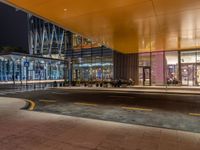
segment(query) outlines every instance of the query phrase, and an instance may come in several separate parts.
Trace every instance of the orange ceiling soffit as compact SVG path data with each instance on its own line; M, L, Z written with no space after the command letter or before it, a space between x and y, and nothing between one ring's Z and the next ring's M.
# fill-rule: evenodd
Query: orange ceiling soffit
M3 2L19 8L49 21L66 29L84 36L104 44L113 49L125 53L134 53L146 51L155 51L176 49L199 48L200 46L200 0L177 0L173 1L169 0L105 0L98 1L90 0L22 0L0 0Z

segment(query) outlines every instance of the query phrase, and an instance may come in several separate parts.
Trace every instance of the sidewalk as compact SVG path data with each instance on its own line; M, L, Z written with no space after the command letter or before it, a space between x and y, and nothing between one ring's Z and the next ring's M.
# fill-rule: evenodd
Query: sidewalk
M27 82L23 80L22 82L20 81L15 81L15 84L24 84L28 83L26 84L40 83L53 83L54 81L59 82L64 82L64 80L28 80ZM0 82L0 85L8 85L13 84L13 81L9 81L5 82Z
M170 86L166 87L162 86L150 86L146 87L142 86L138 86L123 88L115 88L107 87L109 88L97 87L86 87L82 86L80 87L59 87L62 89L71 89L88 90L95 90L106 91L110 91L127 92L138 92L153 93L157 93L174 94L200 94L200 87L182 87Z
M102 121L90 119L79 118L45 113L20 110L25 104L24 100L0 97L0 149L3 150L43 150L112 150L199 150L200 144L200 134L180 131L134 125L131 125L106 121Z

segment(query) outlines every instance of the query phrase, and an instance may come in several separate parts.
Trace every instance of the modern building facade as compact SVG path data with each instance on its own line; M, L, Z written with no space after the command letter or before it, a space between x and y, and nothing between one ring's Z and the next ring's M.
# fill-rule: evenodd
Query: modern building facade
M102 80L111 81L113 78L113 52L112 50L81 36L65 30L57 26L29 14L29 45L30 49L29 50L31 55L41 56L46 58L59 59L65 61L65 66L66 70L64 78L68 81L84 82L91 81L104 81Z
M66 31L59 27L43 20L36 17L30 14L28 14L28 20L29 28L28 32L29 42L29 54L31 55L35 55L49 58L53 58L60 59L64 60L67 49L69 49L71 46L71 35L72 33L68 31Z
M37 80L37 81L44 80L57 80L64 79L64 72L65 68L64 64L64 57L62 54L62 58L59 50L59 46L54 48L54 40L52 43L52 50L51 54L47 54L45 48L48 47L44 43L44 46L39 48L40 44L34 41L37 45L35 48L32 43L32 31L36 28L35 25L39 28L40 23L36 20L32 21L32 18L28 14L4 4L0 3L0 19L5 20L0 23L0 81L3 82L11 81L16 82L14 81ZM39 37L35 39L39 41ZM58 27L55 29L60 30ZM45 35L44 39L47 37ZM43 53L40 52L43 51ZM49 55L49 57L46 56Z
M74 50L68 53L67 54L67 58L68 62L71 62L71 66L68 66L68 68L72 68L72 76L72 81L78 81L82 82L89 81L109 81L113 80L113 52L111 49L101 46L103 47L95 47L79 49ZM69 76L68 77L69 80L71 77Z
M28 54L12 53L2 53L0 62L1 67L0 71L2 76L0 81L7 81L30 80L49 80L64 79L71 82L74 81L78 82L99 81L111 81L113 78L113 52L112 50L81 36L65 30L47 21L38 18L30 14L27 14L8 6L4 6L2 3L2 7L7 7L6 11L11 11L10 21L14 17L19 13L23 14L22 24L26 24L26 28L25 28L27 35L26 39L27 41L24 47L27 47L26 52ZM5 30L9 30L11 27L4 29ZM24 38L19 36L18 38Z
M22 27L26 30L27 38L26 46L28 55L13 53L9 55L5 54L1 54L0 65L1 81L10 80L26 80L24 79L33 80L47 80L64 79L71 82L73 81L81 83L82 82L100 82L104 81L109 82L115 80L134 80L135 85L146 86L164 86L168 85L195 86L200 86L200 50L191 46L187 48L181 49L172 48L169 50L163 50L161 49L156 51L153 43L148 43L142 42L145 52L141 53L138 49L133 53L124 53L113 50L103 45L93 41L92 40L66 30L51 23L38 18L30 14L26 14L24 18L25 12L22 16L26 27ZM174 45L172 41L166 46L175 45L181 47L180 44L176 44L177 40L174 40ZM9 8L15 13L21 13L21 11L17 11L13 8ZM187 43L182 40L183 44ZM26 66L26 65L28 65L28 70ZM155 50L152 51L151 48Z
M139 54L139 85L172 85L193 86L199 86L200 84L200 54L200 50L196 49L187 49L189 50L177 51L158 52L148 53L143 53Z
M15 82L16 81L26 81L32 80L30 81L36 80L40 81L41 80L56 80L63 79L64 75L64 61L59 60L33 56L17 53L8 53L10 54L5 54L0 56L0 81L2 82L11 81Z

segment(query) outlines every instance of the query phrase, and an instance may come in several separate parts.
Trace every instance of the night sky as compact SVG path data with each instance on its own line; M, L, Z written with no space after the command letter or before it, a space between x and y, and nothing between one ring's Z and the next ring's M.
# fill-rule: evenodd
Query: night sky
M16 9L1 3L0 1L0 46L11 46L20 47L23 49L28 51L28 30L27 17L26 13L25 13L21 11L16 11Z

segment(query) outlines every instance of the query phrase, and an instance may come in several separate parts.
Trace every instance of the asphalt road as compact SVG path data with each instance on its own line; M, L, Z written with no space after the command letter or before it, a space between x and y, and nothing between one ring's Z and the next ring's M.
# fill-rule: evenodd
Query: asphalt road
M39 91L32 91L20 93L10 93L5 96L11 97L24 98L35 102L36 106L34 111L39 111L80 117L96 119L119 122L124 123L158 127L165 128L195 132L200 132L200 95L174 94L164 94L148 93L105 91L79 90L51 89L47 90Z

